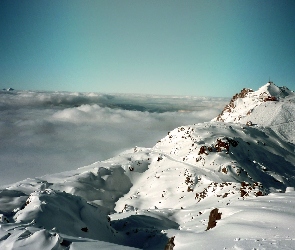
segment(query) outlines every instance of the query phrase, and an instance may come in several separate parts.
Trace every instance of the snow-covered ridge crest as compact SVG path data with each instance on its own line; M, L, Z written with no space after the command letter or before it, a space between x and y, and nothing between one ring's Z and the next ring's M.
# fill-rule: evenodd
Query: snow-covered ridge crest
M220 115L213 119L215 121L234 122L238 122L244 117L251 114L254 108L266 102L271 101L282 101L284 98L292 96L294 97L294 92L290 90L286 87L280 87L276 86L273 82L269 82L261 87L256 91L246 88L242 89L241 92L233 96L230 102L224 109Z
M256 125L264 127L270 127L286 139L294 143L294 139L295 133L293 128L295 117L295 93L286 87L278 87L273 82L269 82L256 91L244 88L241 92L233 96L229 104L225 106L224 110L215 118L211 121L231 122L250 125Z

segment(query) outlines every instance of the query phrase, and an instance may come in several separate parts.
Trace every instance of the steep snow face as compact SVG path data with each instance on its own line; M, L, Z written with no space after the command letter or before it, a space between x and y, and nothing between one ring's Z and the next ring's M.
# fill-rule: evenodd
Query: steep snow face
M214 121L231 122L245 124L271 127L273 130L287 140L294 143L295 132L294 128L295 112L295 93L287 88L285 87L278 87L271 82L254 91L249 89L243 89L240 93L235 95L230 102L224 109L222 113L212 120Z

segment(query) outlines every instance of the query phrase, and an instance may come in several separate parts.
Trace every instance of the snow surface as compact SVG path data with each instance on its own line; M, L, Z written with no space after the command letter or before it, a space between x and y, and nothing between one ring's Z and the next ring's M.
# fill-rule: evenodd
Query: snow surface
M213 121L178 127L171 131L152 148L135 147L105 161L100 161L78 169L25 180L3 187L0 193L0 249L158 249L164 249L169 238L175 235L175 250L180 249L295 249L295 190L295 149L292 123L295 97L292 92L269 83L254 92L248 92L235 99L230 106L231 112L224 112ZM208 230L209 214L216 207L222 217L215 222L216 226ZM261 101L261 92L269 96L277 96L277 101ZM244 125L249 119L253 122L251 126ZM247 115L250 109L252 114Z

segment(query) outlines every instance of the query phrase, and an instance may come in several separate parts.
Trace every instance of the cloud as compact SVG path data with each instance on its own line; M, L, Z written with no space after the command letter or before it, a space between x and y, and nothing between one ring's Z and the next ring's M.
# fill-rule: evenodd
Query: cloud
M96 161L108 159L124 150L137 146L150 147L154 146L158 140L167 135L167 132L179 126L208 121L217 115L229 100L221 98L174 97L129 95L110 95L91 93L41 92L19 91L9 95L1 92L0 111L1 116L0 125L0 183L4 185L30 177L41 176L46 174L75 169L92 163Z

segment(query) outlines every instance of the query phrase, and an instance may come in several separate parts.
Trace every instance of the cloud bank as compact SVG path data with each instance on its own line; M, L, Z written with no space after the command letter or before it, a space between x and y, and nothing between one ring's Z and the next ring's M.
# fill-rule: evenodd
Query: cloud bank
M190 97L164 96L129 95L118 94L114 95L91 93L45 92L19 91L0 91L0 137L1 141L0 148L0 185L4 185L27 178L74 169L90 164L96 161L107 159L125 150L136 146L151 147L169 131L179 126L208 121L217 115L228 101L228 98Z

